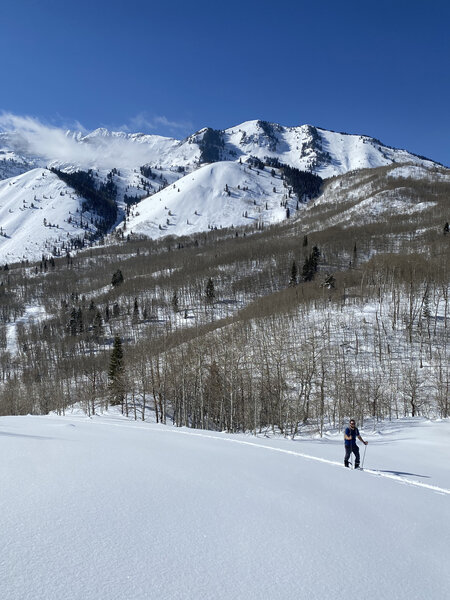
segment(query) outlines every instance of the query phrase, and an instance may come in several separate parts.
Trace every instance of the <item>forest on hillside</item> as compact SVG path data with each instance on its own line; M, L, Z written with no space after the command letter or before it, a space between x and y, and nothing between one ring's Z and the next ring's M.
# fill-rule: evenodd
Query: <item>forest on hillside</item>
M79 402L90 415L117 403L127 415L143 420L152 411L157 421L198 428L234 431L274 431L297 436L305 426L321 433L329 424L339 427L350 414L362 422L367 417L378 419L417 415L449 417L449 263L448 206L450 183L388 178L386 168L353 173L327 182L321 199L309 203L295 218L265 229L222 229L187 238L109 240L109 244L48 262L11 265L0 271L0 414L63 412ZM381 214L357 209L367 197L375 195L392 200L392 210ZM400 200L412 210L397 211Z

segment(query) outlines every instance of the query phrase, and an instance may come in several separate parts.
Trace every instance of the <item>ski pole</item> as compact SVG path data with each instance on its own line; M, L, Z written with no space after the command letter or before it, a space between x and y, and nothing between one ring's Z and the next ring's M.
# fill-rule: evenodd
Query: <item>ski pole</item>
M366 453L367 444L365 444L364 452L361 468L362 470L364 466L364 462Z

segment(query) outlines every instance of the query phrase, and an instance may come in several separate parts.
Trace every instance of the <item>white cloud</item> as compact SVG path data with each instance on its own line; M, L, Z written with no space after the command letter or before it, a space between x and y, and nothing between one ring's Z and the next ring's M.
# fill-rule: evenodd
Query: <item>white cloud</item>
M187 121L176 121L168 119L165 115L149 117L146 112L141 112L130 119L129 125L125 125L123 131L149 131L164 135L168 133L181 132L186 133L193 130L193 126L191 122Z
M63 163L79 164L81 168L110 168L119 166L132 168L158 159L157 150L150 144L138 143L125 136L85 136L86 130L80 123L75 123L75 128L79 133L58 127L46 124L33 117L16 115L4 112L0 116L0 130L11 133L11 143L15 152L39 157L49 162L56 161ZM188 125L170 121L164 117L156 117L149 119L143 113L130 120L130 125L121 127L121 131L129 133L140 129L151 130L161 129L162 126L169 128L181 128ZM172 143L169 139L168 144Z
M170 129L181 130L187 130L192 131L193 127L192 123L188 122L178 122L168 119L164 116L159 116L154 118L154 122L158 125L162 125Z

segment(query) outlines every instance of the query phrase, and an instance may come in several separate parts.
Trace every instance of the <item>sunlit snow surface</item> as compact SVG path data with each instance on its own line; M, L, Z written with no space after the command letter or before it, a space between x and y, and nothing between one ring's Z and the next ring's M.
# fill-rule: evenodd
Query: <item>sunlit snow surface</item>
M377 600L386 596L395 600L446 599L450 586L450 421L403 420L360 430L368 442L364 473L343 468L342 433L331 432L322 439L283 439L224 434L129 421L117 416L86 417L74 415L63 417L0 417L1 536L3 549L0 560L0 597L6 600L268 599L289 598L322 600L347 596Z

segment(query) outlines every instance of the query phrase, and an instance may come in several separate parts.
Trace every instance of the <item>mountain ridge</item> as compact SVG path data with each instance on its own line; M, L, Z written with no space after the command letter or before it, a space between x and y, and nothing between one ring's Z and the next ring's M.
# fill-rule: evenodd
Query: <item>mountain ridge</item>
M32 130L0 132L0 180L2 184L1 225L8 237L0 237L0 261L8 262L26 259L37 260L54 246L54 239L47 240L48 229L37 212L35 226L26 226L37 238L32 251L28 234L26 248L21 247L20 221L15 217L13 228L11 213L31 205L34 199L33 185L20 186L20 176L35 169L68 172L85 171L91 173L92 186L111 189L111 201L117 204L120 229L157 237L164 235L186 235L189 231L196 233L211 227L241 226L256 221L260 225L274 223L287 217L304 198L292 197L293 190L284 182L269 180L280 179L280 173L270 174L252 166L267 164L270 172L282 165L315 174L324 179L363 169L399 164L410 164L427 170L439 167L439 163L400 149L392 148L369 136L341 133L310 125L286 126L261 120L250 120L220 131L206 126L181 140L152 134L132 133L98 128L88 133L36 127ZM76 192L66 190L61 198L57 198L58 218L54 224L65 230L73 206L64 206L66 191L74 200ZM71 227L66 232L69 247L73 246L70 239L87 240L80 218L81 229ZM183 216L185 226L177 225L165 213L170 210ZM88 201L79 189L77 204L81 212ZM103 216L91 208L91 224ZM198 206L202 206L204 219L194 219ZM196 187L189 178L199 171ZM144 216L149 227L144 227L137 217ZM99 236L95 226L88 236ZM39 176L39 183L54 180ZM208 165L216 164L216 169L203 169ZM198 228L193 227L194 220L199 223Z

